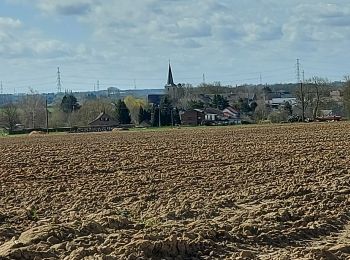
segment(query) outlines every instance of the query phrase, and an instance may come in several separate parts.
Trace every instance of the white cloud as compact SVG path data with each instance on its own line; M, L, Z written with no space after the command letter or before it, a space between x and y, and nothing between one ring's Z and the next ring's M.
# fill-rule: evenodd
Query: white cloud
M83 15L87 13L91 10L93 4L95 4L99 1L93 0L62 0L58 1L46 0L37 0L37 5L43 12L47 13L51 13L62 15Z
M81 53L81 47L75 49L75 48L64 42L46 37L43 33L35 29L27 28L20 20L9 17L0 17L0 57L5 58L20 58L24 59L29 58L37 58L42 59L64 57L73 57L77 52Z
M14 19L10 17L0 17L0 28L3 29L12 29L19 28L21 25L21 21L17 19Z

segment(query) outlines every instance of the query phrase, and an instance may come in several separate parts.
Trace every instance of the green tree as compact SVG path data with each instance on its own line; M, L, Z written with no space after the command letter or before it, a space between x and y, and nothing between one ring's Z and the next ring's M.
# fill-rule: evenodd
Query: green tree
M199 100L190 100L188 103L188 108L191 109L203 109L205 104L204 103L203 101Z
M181 123L180 115L179 112L178 108L174 108L173 111L173 121L174 125L180 125Z
M256 109L258 105L256 101L254 101L250 103L249 106L251 111L254 112Z
M162 126L169 125L173 124L172 123L172 118L173 108L172 103L169 97L168 96L164 96L161 101L160 104L161 123Z
M117 121L121 124L129 124L131 123L131 119L129 110L126 105L124 101L120 100L118 100L116 104L116 117Z
M74 111L75 111L79 110L80 106L75 96L71 94L66 94L62 99L60 107L63 112L67 113L71 113Z
M236 104L237 109L243 113L246 113L251 112L251 107L249 106L248 99L239 98L237 105Z
M158 106L153 106L151 109L151 122L150 122L152 126L157 127L155 126L159 126L159 111L160 111Z
M228 100L221 95L216 95L218 94L214 95L212 102L212 107L218 108L218 109L222 110L229 106L229 104Z
M139 108L138 120L138 124L141 124L143 122L152 120L151 119L151 113L146 109L144 109L141 105Z
M141 124L144 120L144 112L145 112L143 108L142 107L142 106L139 107L138 120L138 124Z

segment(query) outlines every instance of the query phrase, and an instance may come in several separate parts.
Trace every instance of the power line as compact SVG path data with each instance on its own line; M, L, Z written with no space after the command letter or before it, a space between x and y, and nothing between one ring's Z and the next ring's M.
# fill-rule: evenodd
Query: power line
M7 81L3 81L3 83L12 84L24 82L33 81L47 79L52 79L52 76L46 76L44 77L30 78L26 79L14 80Z
M115 80L115 82L126 81L133 82L134 80L143 81L162 81L164 80L163 76L162 78L120 78L118 79L110 77L104 77L105 81L107 79ZM17 83L23 82L27 82L29 83L23 84L20 85L38 85L34 82L37 80L46 79L52 78L50 77L39 77L37 78L32 78L17 80L6 81L6 83L11 84L9 85L14 85ZM258 74L255 72L244 72L246 73L228 74L222 74L218 77L222 78L237 77L245 75L256 74ZM206 75L204 74L203 73L201 77L181 77L179 81L194 80L206 80ZM66 83L69 82L66 80L71 78L82 79L86 79L84 80L94 79L94 77L90 77L73 75L65 75ZM56 81L57 87L61 86L61 92L62 90L62 81L60 68L58 66L57 71L57 77ZM279 71L286 70L286 68L279 68L281 69L277 69L266 71L264 72L275 72L277 73ZM107 85L120 85L120 83L108 83ZM79 81L79 84L91 84L91 82L84 83L81 81ZM43 84L40 81L39 84ZM101 85L105 85L107 84L99 84ZM130 85L134 83L129 83Z

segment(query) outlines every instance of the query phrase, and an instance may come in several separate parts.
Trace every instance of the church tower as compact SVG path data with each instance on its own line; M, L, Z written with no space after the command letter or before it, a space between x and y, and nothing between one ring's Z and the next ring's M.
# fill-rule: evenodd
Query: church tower
M165 91L167 95L169 95L172 100L177 100L178 98L178 90L179 86L178 86L174 83L172 71L170 61L169 63L168 73L167 84L165 86Z
M170 62L169 62L168 77L166 86L175 86L173 79L172 71Z

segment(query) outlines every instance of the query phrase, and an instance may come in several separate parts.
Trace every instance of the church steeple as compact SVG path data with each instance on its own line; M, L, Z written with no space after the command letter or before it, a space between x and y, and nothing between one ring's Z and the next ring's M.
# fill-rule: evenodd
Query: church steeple
M172 71L171 69L170 60L169 62L168 77L167 82L167 86L173 86L175 85L173 79Z
M180 93L179 91L181 87L181 85L180 84L176 85L174 82L172 72L170 61L169 60L168 76L167 83L165 86L165 94L169 96L172 100L178 100L179 94Z

